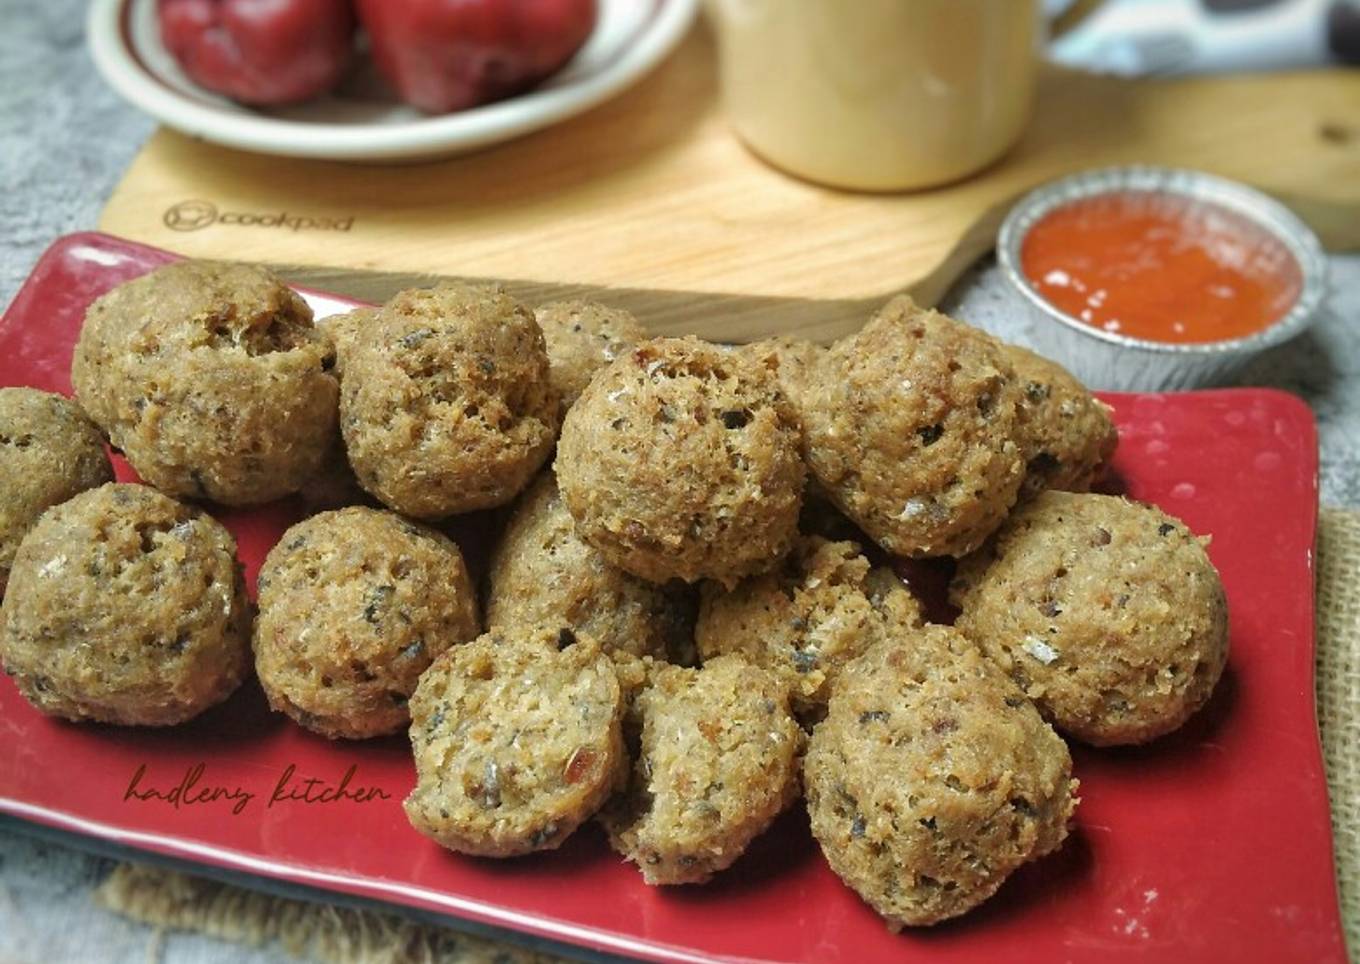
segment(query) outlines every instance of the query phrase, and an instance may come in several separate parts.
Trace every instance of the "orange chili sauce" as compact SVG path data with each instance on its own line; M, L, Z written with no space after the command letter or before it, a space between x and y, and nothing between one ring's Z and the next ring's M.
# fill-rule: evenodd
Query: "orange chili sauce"
M1300 267L1282 243L1251 219L1221 206L1156 192L1129 191L1081 199L1053 210L1031 227L1022 244L1021 268L1035 289L1054 306L1094 328L1159 342L1198 343L1235 339L1257 333L1285 314L1298 297L1303 282Z

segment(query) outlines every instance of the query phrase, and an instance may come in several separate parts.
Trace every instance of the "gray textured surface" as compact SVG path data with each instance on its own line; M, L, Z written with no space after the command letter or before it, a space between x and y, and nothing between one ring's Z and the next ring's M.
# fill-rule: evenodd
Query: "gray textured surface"
M83 4L78 0L0 0L0 181L0 302L7 305L41 250L60 233L92 227L105 199L152 126L150 121L121 103L96 75L83 49ZM88 894L107 867L101 860L0 830L0 962L92 961L243 962L283 960L279 953L250 951L191 935L163 937L91 906ZM1284 388L1305 396L1318 414L1322 440L1322 493L1324 501L1360 508L1360 257L1333 258L1334 297L1330 311L1313 333L1260 361L1242 380ZM983 264L962 281L949 300L950 311L1014 340L1027 341L1026 331L1012 323L1017 314L992 264Z
M154 127L151 120L124 104L101 80L90 63L84 47L84 3L79 0L0 0L0 135L0 300L7 305L39 253L59 234L91 227L126 166Z
M253 949L193 934L162 933L93 906L89 895L108 870L108 862L59 846L0 831L0 963L5 964L49 964L55 962L134 962L177 964L272 964L295 960L274 948Z

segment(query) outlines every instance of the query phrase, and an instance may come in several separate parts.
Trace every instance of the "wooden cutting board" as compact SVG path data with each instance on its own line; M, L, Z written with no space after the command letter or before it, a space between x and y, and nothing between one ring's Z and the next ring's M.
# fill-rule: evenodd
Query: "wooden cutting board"
M430 274L502 280L531 302L572 294L597 296L637 311L655 332L689 331L733 341L788 331L825 339L859 326L869 308L902 289L932 303L968 264L989 248L1009 202L1034 184L1077 169L1131 161L1194 167L1246 181L1279 196L1310 221L1332 249L1360 248L1360 71L1344 70L1135 82L1048 69L1041 81L1036 117L1019 146L983 175L942 189L894 195L855 194L813 186L775 172L746 151L726 126L718 101L712 40L701 25L663 67L626 94L571 122L471 156L419 165L377 167L268 157L232 151L162 129L139 154L102 214L100 229L195 256L247 259L304 268L291 276L359 297L377 298Z

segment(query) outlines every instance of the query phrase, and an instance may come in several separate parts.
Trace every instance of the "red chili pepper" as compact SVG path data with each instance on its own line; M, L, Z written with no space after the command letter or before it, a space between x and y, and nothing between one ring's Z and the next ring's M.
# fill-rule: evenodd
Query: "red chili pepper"
M157 0L162 42L195 83L244 103L262 105L284 104L306 100L328 91L338 82L352 58L355 18L350 0Z
M357 0L359 18L368 33L375 62L403 100L429 113L445 113L508 97L528 89L565 65L589 37L597 17L597 0Z

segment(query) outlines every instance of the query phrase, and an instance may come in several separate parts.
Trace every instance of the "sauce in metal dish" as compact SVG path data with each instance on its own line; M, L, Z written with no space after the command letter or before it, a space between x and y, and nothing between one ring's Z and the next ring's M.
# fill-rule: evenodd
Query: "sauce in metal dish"
M1259 332L1284 315L1300 294L1302 270L1283 244L1255 221L1222 206L1156 192L1127 191L1078 200L1045 214L1027 233L1021 249L1021 269L1037 291L1054 306L1094 328L1158 342L1199 343L1237 339Z

